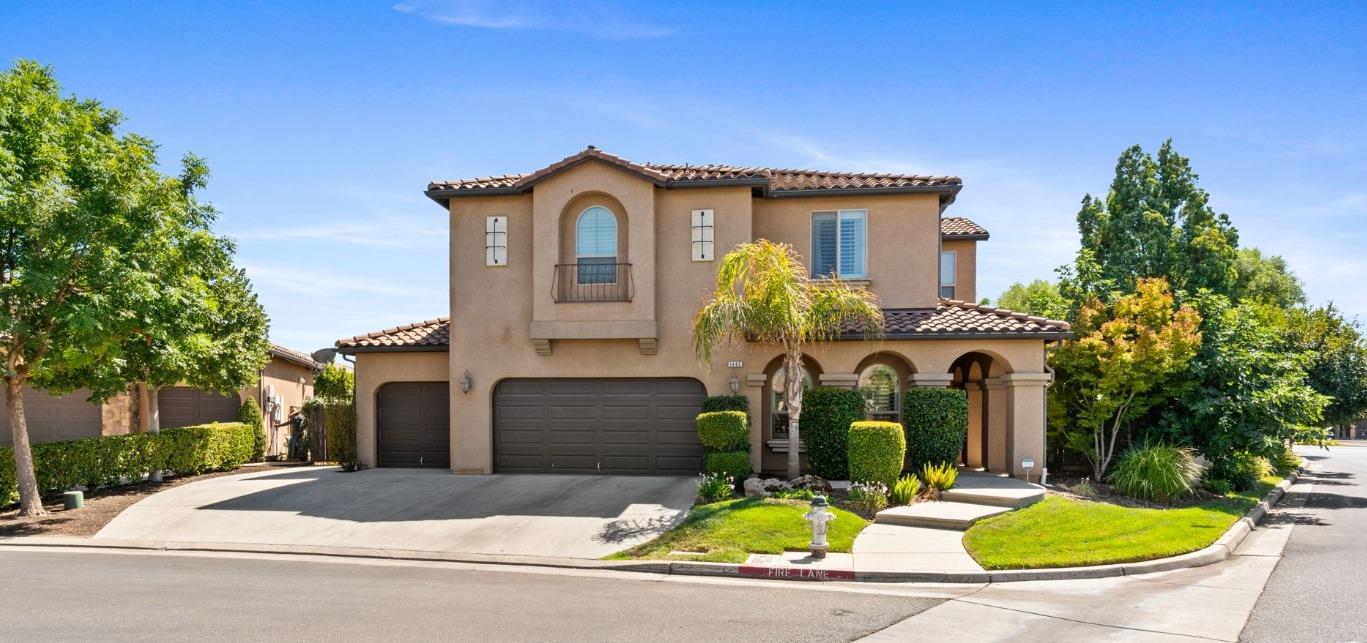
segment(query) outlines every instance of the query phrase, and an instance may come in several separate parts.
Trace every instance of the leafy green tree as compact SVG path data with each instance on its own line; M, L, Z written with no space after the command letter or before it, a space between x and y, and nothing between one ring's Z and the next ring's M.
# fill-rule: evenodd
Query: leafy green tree
M1305 305L1307 300L1301 282L1290 270L1285 259L1277 255L1266 256L1257 248L1239 248L1236 265L1237 277L1234 288L1234 298L1239 301L1248 301L1273 304L1282 308L1289 308Z
M1187 158L1175 153L1170 139L1161 146L1155 159L1137 145L1126 150L1117 162L1115 176L1105 199L1085 195L1077 219L1082 243L1074 266L1062 269L1064 296L1078 303L1106 292L1133 293L1140 279L1165 278L1175 293L1194 293L1203 288L1219 294L1231 294L1236 280L1237 232L1226 214L1217 214L1208 204L1209 196L1200 186Z
M1036 279L1028 284L1014 283L999 297L996 307L1057 320L1067 320L1069 313L1069 303L1064 297L1056 284L1042 279Z
M1199 315L1189 307L1175 308L1167 283L1161 279L1139 279L1136 291L1106 303L1095 297L1080 307L1073 329L1076 338L1065 341L1052 351L1051 362L1059 377L1050 400L1050 420L1059 426L1072 448L1085 455L1092 464L1095 479L1101 481L1128 425L1171 394L1166 385L1179 379L1201 343Z
M800 476L799 441L803 391L802 358L805 344L835 339L843 322L853 322L871 336L882 334L883 316L875 295L861 288L854 288L835 280L813 280L792 246L761 240L739 244L721 260L714 291L695 316L692 333L695 351L700 362L709 367L718 350L727 343L745 341L777 345L782 349L789 420L788 477Z
M1307 384L1317 392L1331 399L1323 409L1323 421L1330 426L1341 427L1349 425L1360 419L1367 410L1367 346L1355 322L1347 320L1332 304L1311 309L1297 308L1287 311L1283 325L1287 352L1307 355L1305 370Z
M337 364L327 364L321 372L315 377L314 388L314 395L319 398L329 400L349 400L353 397L354 383L354 372Z
M167 177L158 172L155 145L145 137L117 132L123 116L93 101L62 96L50 69L27 60L0 74L0 361L6 390L22 514L42 514L21 396L25 385L57 393L89 387L94 402L126 389L129 381L121 364L132 358L134 345L183 357L164 356L163 362L189 361L187 355L203 355L199 350L180 350L205 340L200 336L185 340L172 325L192 320L195 331L202 329L197 316L207 315L200 295L212 285L212 274L197 265L223 248L208 230L213 211L195 201L192 193L203 184L204 169L201 161L187 156L179 176Z
M1239 451L1265 456L1275 456L1298 428L1318 424L1329 398L1315 391L1307 382L1306 366L1311 362L1308 352L1285 349L1282 333L1282 311L1271 305L1251 303L1233 304L1223 296L1209 294L1191 300L1202 316L1201 328L1205 341L1190 366L1185 383L1172 387L1181 394L1171 396L1157 417L1150 437L1193 445L1211 460L1225 461Z

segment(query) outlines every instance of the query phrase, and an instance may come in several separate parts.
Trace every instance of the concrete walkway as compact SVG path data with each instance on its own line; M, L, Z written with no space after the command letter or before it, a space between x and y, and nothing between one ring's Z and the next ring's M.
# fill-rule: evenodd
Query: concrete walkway
M654 538L684 518L697 493L693 478L663 477L510 475L455 476L444 470L378 469L346 474L328 466L241 474L209 479L154 494L126 509L93 538L97 540L158 541L271 545L301 545L501 555L598 558Z
M1017 479L970 471L961 471L956 486L942 495L942 500L886 509L878 514L875 523L855 537L853 563L855 571L872 572L894 572L910 570L933 572L980 572L984 569L968 554L962 543L963 533L977 520L1027 506L1044 498L1044 488Z

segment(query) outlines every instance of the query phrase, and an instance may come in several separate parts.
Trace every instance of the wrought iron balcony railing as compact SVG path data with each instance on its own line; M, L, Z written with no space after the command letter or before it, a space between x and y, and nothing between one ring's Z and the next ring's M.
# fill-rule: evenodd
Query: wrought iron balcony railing
M631 263L600 263L582 259L580 264L556 264L552 290L553 299L558 303L577 302L620 302L631 301L634 294L634 284L632 278Z

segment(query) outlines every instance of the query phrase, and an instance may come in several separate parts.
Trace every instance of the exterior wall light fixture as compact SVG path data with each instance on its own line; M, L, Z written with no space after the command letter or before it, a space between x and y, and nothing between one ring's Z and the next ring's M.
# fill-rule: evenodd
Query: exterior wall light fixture
M463 373L463 374L459 381L459 386L462 393L469 393L473 386L473 380L468 370Z
M733 375L729 381L729 386L732 394L738 394L740 389L740 380L737 376Z

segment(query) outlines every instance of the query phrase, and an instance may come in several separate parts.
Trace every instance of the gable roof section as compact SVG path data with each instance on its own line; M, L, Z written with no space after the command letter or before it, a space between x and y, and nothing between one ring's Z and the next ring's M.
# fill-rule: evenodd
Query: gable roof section
M450 198L471 195L510 194L524 193L546 178L589 160L604 162L665 188L729 186L750 186L765 197L847 194L880 194L914 192L938 193L943 206L952 203L963 183L958 177L873 173L838 172L721 165L692 165L637 163L589 146L583 151L534 172L430 182L425 195L447 208Z
M312 370L316 372L321 371L325 365L314 360L312 356L280 345L272 343L270 350L271 356Z
M987 230L969 219L962 217L943 217L940 223L942 237L947 239L962 240L987 240L990 236Z
M440 317L337 340L336 346L341 353L400 351L410 352L417 351L448 351L450 333L448 317Z
M942 299L934 309L884 309L886 339L989 338L1018 338L1063 339L1070 336L1070 325L1066 322L955 300ZM858 325L846 325L842 330L841 339L856 340L863 338L863 328Z

